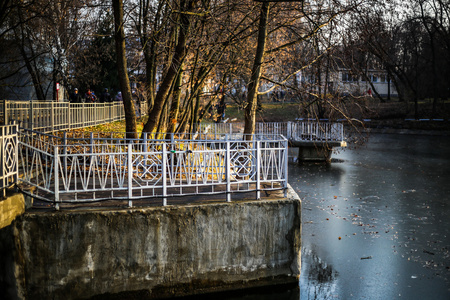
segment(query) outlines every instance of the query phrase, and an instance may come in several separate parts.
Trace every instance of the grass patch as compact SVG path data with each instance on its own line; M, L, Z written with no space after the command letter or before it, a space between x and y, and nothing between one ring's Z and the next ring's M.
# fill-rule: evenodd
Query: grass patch
M77 132L108 132L125 133L126 126L125 121L126 120L119 120L121 121L116 121L111 123L107 123L94 126L77 129L72 130ZM142 132L143 127L143 123L139 118L137 121L137 132Z
M257 111L256 116L256 122L277 122L292 121L299 116L299 109L300 105L297 103L263 103ZM236 122L244 122L244 110L237 105L232 104L227 106L226 111L226 118L232 119L236 119Z

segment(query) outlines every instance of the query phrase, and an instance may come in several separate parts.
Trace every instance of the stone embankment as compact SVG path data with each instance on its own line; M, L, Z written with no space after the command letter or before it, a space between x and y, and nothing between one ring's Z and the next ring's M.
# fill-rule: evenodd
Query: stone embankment
M301 213L301 202L296 193L290 188L288 198L269 199L258 201L246 201L144 208L75 210L25 212L0 230L0 288L7 299L106 299L118 294L125 299L147 299L178 296L288 283L297 285L300 273Z

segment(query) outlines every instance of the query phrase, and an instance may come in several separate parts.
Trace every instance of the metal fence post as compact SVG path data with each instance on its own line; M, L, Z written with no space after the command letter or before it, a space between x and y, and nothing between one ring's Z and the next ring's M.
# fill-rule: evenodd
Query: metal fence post
M68 129L71 129L72 120L71 115L71 104L69 101L67 104L67 119L66 119L68 123L67 126Z
M15 173L14 180L15 184L17 184L19 179L19 148L18 150L19 146L18 139L19 139L18 135L18 131L19 125L14 122L14 133L15 157Z
M0 174L2 182L1 189L2 187L2 195L4 199L6 195L6 176L5 159L5 155L4 150L5 152L4 138L6 134L5 133L6 127L6 123L5 126L1 127L0 146L0 155L1 167L0 165L1 170L1 174Z
M51 124L50 122L51 127L51 131L54 132L54 124L55 126L54 121L55 114L54 109L54 103L52 100L51 105L51 121L50 119Z
M85 124L86 113L85 112L85 104L86 103L82 102L82 114L81 112L82 120L82 126L85 127L86 127Z
M231 202L231 186L230 177L231 173L230 166L230 143L228 140L228 136L226 136L226 148L225 161L225 165L226 185L226 200L227 202Z
M132 187L133 170L132 165L132 143L128 144L127 154L127 158L128 176L128 207L132 207L132 194L133 196Z
M64 158L64 169L66 172L67 168L67 132L65 131L63 135L63 153L65 157Z
M94 135L93 137L94 133L92 132L90 132L90 140L89 144L90 144L89 150L90 148L89 153L92 154L94 153ZM91 157L92 159L92 156Z
M34 117L33 113L34 115L33 106L33 102L34 101L30 100L30 107L28 122L29 123L28 128L31 130L33 130Z
M286 138L288 139L292 139L291 126L291 121L288 121L287 124L287 131L286 136L287 134Z
M146 132L141 133L143 134L143 148L144 146L143 152L148 152L148 133Z
M286 140L282 142L281 142L284 147L284 162L283 160L284 166L284 195L285 199L287 197L288 179L288 141Z
M3 111L4 121L4 125L7 125L8 123L8 112L7 107L8 109L7 100L4 100L3 103Z
M259 200L260 200L260 187L261 185L260 180L260 176L261 160L260 162L261 156L261 141L257 140L259 141L256 141L256 199Z
M166 143L162 143L162 182L163 206L167 206L167 185L166 181L167 175L167 157Z
M59 152L58 146L55 146L54 149L54 174L55 180L54 180L55 208L57 210L59 210L59 200L60 202L59 195L59 155L58 150Z

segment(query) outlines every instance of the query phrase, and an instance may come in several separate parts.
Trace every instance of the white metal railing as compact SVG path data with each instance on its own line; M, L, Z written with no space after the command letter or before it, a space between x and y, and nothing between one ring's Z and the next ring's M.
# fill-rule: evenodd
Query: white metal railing
M231 201L231 194L239 192L256 192L256 198L260 199L260 191L267 190L284 189L286 194L287 183L288 141L281 135L254 135L252 142L241 139L230 139L228 135L215 135L217 139L211 139L211 136L197 136L196 140L178 139L173 135L168 139L161 140L143 137L139 140L112 138L89 137L90 143L82 139L77 143L75 139L57 137L26 131L20 136L19 149L19 165L23 173L22 182L35 188L30 190L33 196L42 200L53 202L58 209L60 203L78 203L116 199L127 200L130 207L133 200L156 198L162 198L162 204L166 206L168 197L196 195L226 194L226 201Z
M291 140L298 141L344 141L343 123L314 122L290 122L289 125L287 134Z
M308 122L266 122L264 123L260 122L256 123L255 130L255 134L279 134L285 136L288 140L301 141L344 141L344 135L343 124L340 122L324 122L310 121ZM200 132L227 134L243 133L244 123L212 123L210 124L202 124L198 127Z
M78 103L74 104L69 102L41 101L34 100L30 101L17 101L1 100L0 113L5 125L14 121L24 128L46 132L79 128L107 123L124 119L124 111L122 102L102 103Z
M2 191L2 196L5 197L6 193L6 188L16 183L18 178L18 155L17 151L18 133L18 125L14 124L12 125L0 126L1 133L0 142L1 171L0 174L0 188Z

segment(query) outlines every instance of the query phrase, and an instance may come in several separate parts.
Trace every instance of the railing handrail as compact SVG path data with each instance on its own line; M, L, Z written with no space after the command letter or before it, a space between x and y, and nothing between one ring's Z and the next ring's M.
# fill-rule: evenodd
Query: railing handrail
M25 172L22 181L35 187L35 192L29 192L41 200L54 202L57 208L60 203L69 202L81 203L111 199L128 199L130 207L133 200L144 198L162 198L165 205L169 196L182 196L200 194L226 194L227 201L231 201L231 194L237 192L246 192L255 191L259 200L261 190L287 189L287 139L280 135L273 135L272 139L260 140L256 134L251 141L240 139L178 140L129 141L125 137L120 144L109 144L99 138L88 144L62 144L68 141L52 135L35 133L25 130L19 143L21 148L21 166Z
M29 194L45 201L52 201L58 208L60 203L69 202L81 203L111 199L128 199L130 207L134 199L149 198L162 198L165 206L171 189L179 189L179 193L171 196L226 193L227 201L231 201L231 193L255 191L259 200L261 190L284 189L286 194L287 182L287 155L288 140L283 133L294 139L298 134L302 138L325 138L330 139L343 136L342 125L290 122L272 123L266 128L259 124L259 132L248 139L241 133L195 133L185 133L179 138L174 134L170 134L168 139L152 139L145 133L138 140L125 137L121 138L96 137L94 133L85 138L68 137L66 132L59 136L25 128L20 131L15 153L20 162L15 165L24 173L20 180L36 188ZM194 188L194 193L185 192L189 188ZM211 189L206 193L198 189ZM164 138L168 133L159 133ZM233 129L233 125L228 125L228 129ZM268 183L267 189L262 183ZM73 198L67 199L68 194Z
M0 100L0 113L5 124L14 121L24 127L41 131L42 132L53 132L59 130L67 130L102 124L120 120L125 118L124 110L122 102L118 101L105 103L72 103L64 101L57 102L55 101L39 101L35 100L23 101Z
M255 134L280 134L284 136L289 140L302 141L344 141L344 135L343 126L342 122L317 121L310 120L306 121L282 122L258 122L255 126ZM214 123L197 125L197 127L203 130L208 130L209 133L230 133L228 134L243 133L244 123L240 122L236 122L234 123Z

